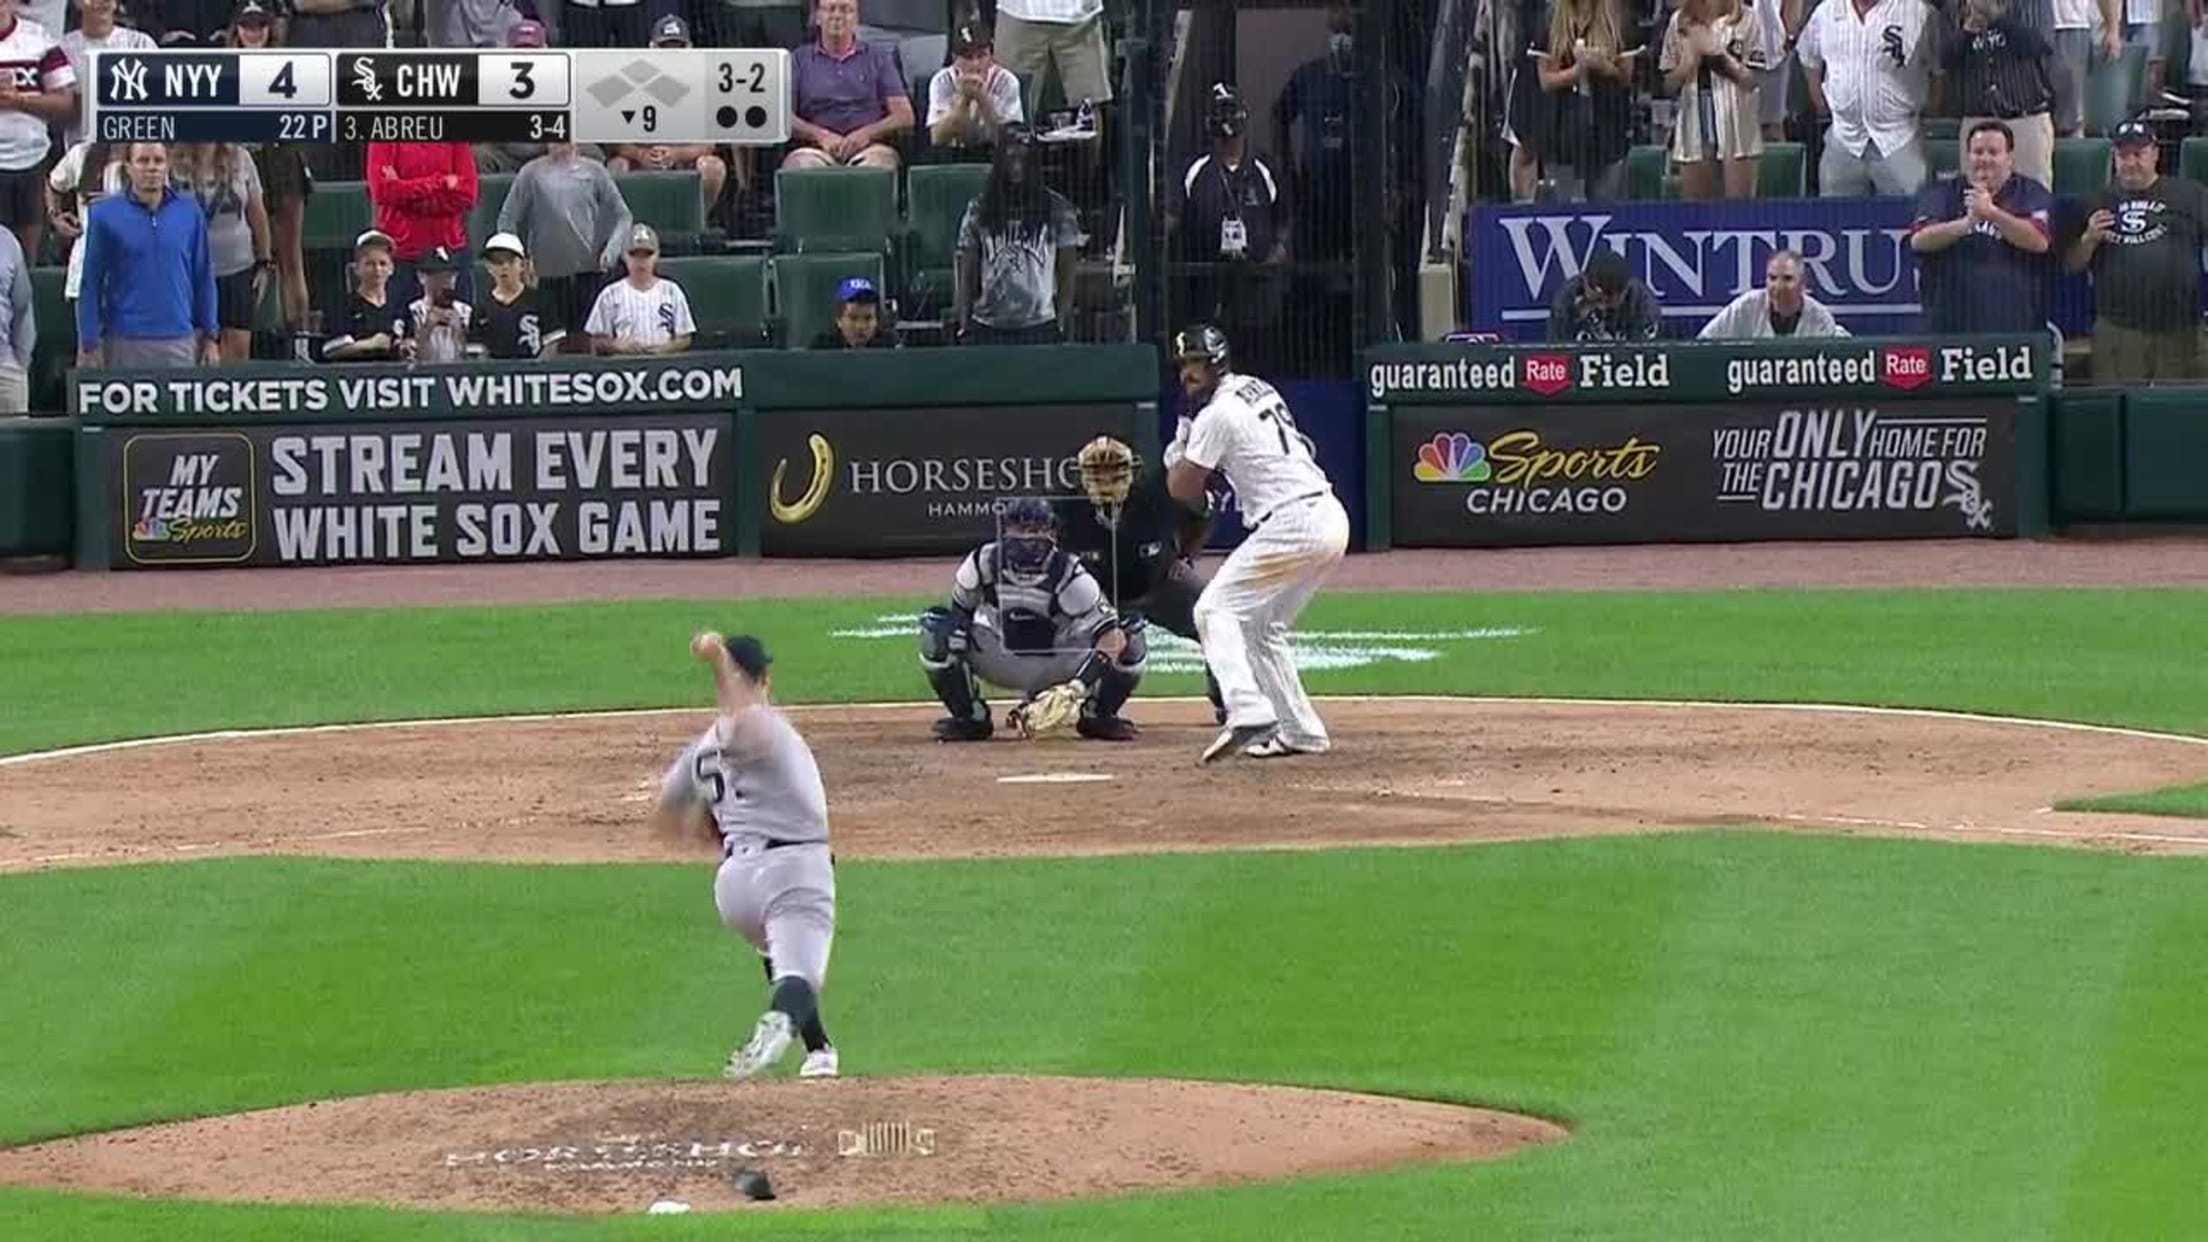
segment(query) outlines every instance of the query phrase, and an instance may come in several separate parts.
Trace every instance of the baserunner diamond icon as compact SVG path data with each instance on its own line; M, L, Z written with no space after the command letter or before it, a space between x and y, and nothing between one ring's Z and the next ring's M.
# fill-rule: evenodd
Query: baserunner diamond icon
M665 105L672 105L687 95L690 89L675 77L663 73L649 62L638 60L625 65L617 74L600 79L585 89L603 107L610 107L634 91L640 90Z

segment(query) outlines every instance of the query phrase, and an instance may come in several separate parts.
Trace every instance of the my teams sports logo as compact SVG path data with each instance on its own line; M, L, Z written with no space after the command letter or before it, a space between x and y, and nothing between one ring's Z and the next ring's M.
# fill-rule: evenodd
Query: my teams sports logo
M253 445L238 433L134 434L122 443L119 488L122 511L119 526L123 556L133 563L239 563L250 559L255 546Z
M1485 483L1493 473L1484 446L1463 432L1443 432L1420 447L1413 471L1414 479L1424 483Z

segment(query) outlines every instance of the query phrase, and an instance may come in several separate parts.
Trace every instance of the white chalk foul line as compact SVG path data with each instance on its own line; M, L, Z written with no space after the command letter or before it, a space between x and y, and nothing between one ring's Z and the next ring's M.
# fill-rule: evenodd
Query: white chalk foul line
M1107 782L1115 779L1113 775L1097 773L1052 772L1001 776L996 778L997 783L1014 784L1061 784Z

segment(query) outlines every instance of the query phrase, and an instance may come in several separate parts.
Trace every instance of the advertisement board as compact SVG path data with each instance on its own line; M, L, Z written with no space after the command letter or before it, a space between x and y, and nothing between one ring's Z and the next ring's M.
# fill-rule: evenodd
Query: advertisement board
M725 415L667 413L633 417L610 426L598 419L512 419L390 424L242 427L203 431L117 430L107 437L112 497L120 508L111 532L111 564L117 568L210 565L267 566L553 560L605 557L726 555L732 548L733 451Z
M1898 401L1839 397L1697 405L1487 406L1403 406L1394 410L1391 469L1393 540L1402 546L1477 546L1737 540L2004 537L2017 534L2016 400L1997 398Z
M1008 497L1078 495L1080 483L1076 454L1095 435L1128 436L1130 404L1085 405L773 410L759 418L759 444L749 488L760 511L761 551L768 556L892 556L963 553L995 536L997 508Z

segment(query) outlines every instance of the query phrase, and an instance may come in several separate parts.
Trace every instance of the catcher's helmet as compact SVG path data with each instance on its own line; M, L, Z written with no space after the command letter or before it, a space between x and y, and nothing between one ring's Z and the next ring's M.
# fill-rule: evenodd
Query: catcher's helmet
M999 563L1002 568L1016 573L1035 574L1044 569L1055 546L1055 522L1050 506L1043 499L1029 497L1013 500L1004 506L999 516Z
M1213 83L1208 93L1205 118L1206 131L1216 138L1227 138L1239 136L1245 132L1249 115L1248 107L1234 86L1225 82Z
M1174 336L1173 353L1176 364L1200 360L1222 369L1229 365L1229 343L1223 331L1208 322L1188 325Z
M1077 458L1083 489L1093 504L1104 507L1115 507L1125 503L1132 486L1136 462L1134 453L1128 445L1108 436L1098 436L1081 449Z

